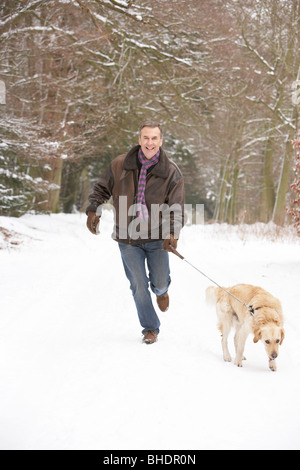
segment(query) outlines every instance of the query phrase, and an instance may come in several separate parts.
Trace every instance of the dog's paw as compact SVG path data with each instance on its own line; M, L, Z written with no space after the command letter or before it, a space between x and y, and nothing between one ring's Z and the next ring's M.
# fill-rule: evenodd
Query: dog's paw
M271 371L276 372L277 370L277 366L276 361L269 361L269 367Z
M232 362L232 358L230 354L226 355L224 355L223 358L225 362Z
M236 358L235 363L235 365L240 368L242 368L243 367L242 360L237 360Z

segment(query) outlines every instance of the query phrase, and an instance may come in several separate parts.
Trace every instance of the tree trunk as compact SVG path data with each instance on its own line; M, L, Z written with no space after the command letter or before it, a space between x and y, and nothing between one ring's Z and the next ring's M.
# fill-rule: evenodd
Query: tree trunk
M48 208L49 212L54 213L59 213L60 211L59 201L61 182L62 175L63 159L54 157L50 159L50 165L52 169L51 176L50 193L49 191Z
M283 161L281 174L277 192L276 200L274 208L273 217L273 222L279 225L284 225L286 217L287 198L287 194L289 189L291 170L293 159L293 149L290 136L289 136L286 143L286 149L284 159Z
M266 147L266 151L264 157L263 176L261 196L260 203L260 221L266 223L271 220L274 208L275 200L275 192L273 178L273 161L274 147L273 138L269 137Z
M233 163L233 179L231 191L231 196L229 202L229 208L228 215L227 220L228 218L228 223L233 224L235 224L237 220L236 210L237 204L236 205L237 198L238 184L239 168L238 164L235 160Z
M60 191L62 176L62 172L63 160L58 157L50 157L39 162L42 168L40 169L36 169L42 177L45 180L49 182L48 190L47 194L42 194L37 196L35 202L35 209L39 211L43 211L53 213L60 213ZM45 165L49 169L45 170Z
M213 218L219 222L225 222L230 224L234 224L237 218L236 215L236 200L238 187L238 183L239 167L237 162L235 158L235 150L228 156L225 167L221 172L221 185L219 195L219 201L217 201L216 210Z

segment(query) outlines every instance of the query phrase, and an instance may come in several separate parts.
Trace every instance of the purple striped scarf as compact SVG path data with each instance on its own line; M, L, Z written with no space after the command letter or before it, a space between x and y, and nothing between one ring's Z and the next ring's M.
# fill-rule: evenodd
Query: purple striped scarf
M158 163L160 154L159 150L151 159L147 159L144 155L141 149L139 149L138 156L139 160L142 165L141 169L138 183L137 198L137 216L144 220L149 218L148 210L146 205L145 196L146 182L147 170L154 165Z

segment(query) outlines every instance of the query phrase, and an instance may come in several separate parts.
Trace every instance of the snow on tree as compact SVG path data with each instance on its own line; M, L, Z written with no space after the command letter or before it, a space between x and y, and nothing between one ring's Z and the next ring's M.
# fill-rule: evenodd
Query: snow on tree
M140 0L60 0L56 2L3 0L0 7L0 79L6 83L6 105L1 105L1 189L6 198L5 213L33 210L56 212L62 210L84 209L88 187L113 157L128 150L137 140L137 130L141 121L148 117L160 120L165 129L165 145L169 155L182 166L187 184L187 202L204 202L208 205L209 218L236 224L242 217L248 222L273 220L282 224L285 220L282 209L288 196L292 161L291 135L296 129L297 114L291 100L291 84L295 81L299 68L300 19L299 2L294 0L251 0L247 2L211 0ZM19 180L18 188L12 183Z
M293 145L295 149L295 178L293 183L291 187L295 195L295 199L291 200L291 207L288 211L289 215L293 218L295 228L297 229L297 232L300 236L300 139L293 140Z

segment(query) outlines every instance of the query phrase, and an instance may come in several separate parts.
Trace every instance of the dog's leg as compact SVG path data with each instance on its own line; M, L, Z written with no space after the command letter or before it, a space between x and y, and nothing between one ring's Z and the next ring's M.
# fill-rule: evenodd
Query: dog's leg
M238 346L238 342L239 332L240 326L237 326L235 335L234 340L236 355L237 353ZM247 357L243 356L242 360L246 360L246 358Z
M243 364L242 363L244 355L244 351L247 338L249 334L249 330L247 326L243 325L237 330L235 339L236 349L236 354L235 365L242 368Z
M222 325L222 330L220 327L222 334L222 342L223 358L225 362L231 362L232 360L228 347L228 337L231 329L230 325L226 324L224 325Z
M228 337L231 329L230 325L226 325L225 328L223 325L222 340L223 358L225 362L231 362L232 360L228 347Z
M276 372L277 370L277 365L276 360L269 360L269 366L270 370Z
M217 313L219 321L219 329L221 332L222 338L222 342L223 358L225 362L231 362L232 360L228 347L228 337L232 326L231 317L228 312L224 311L222 308L221 304L217 304Z
M230 332L233 325L233 319L231 311L229 305L225 304L219 301L216 306L217 308L217 314L219 322L219 329L221 332L222 338L222 342L223 358L225 362L231 362L232 360L228 347L228 337Z

